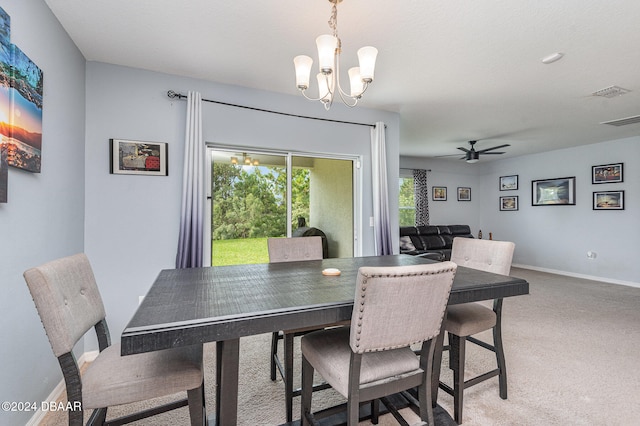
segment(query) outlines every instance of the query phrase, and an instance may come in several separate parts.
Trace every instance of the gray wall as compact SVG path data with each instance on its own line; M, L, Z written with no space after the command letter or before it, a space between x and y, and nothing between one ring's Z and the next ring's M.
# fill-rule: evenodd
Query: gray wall
M0 306L0 401L43 401L62 378L57 362L53 354L22 276L24 270L49 260L82 251L84 234L84 190L85 60L42 0L0 0L0 6L11 16L11 40L29 56L44 72L44 85L42 173L34 174L10 167L8 204L0 204L0 280L2 287ZM32 414L0 411L0 424L7 425L25 424Z
M336 104L327 115L319 103L312 103L296 96L280 95L263 91L184 78L90 61L87 65L86 198L86 227L85 250L92 261L104 298L112 334L116 339L137 307L139 296L144 295L160 270L174 267L177 241L180 205L186 101L167 99L166 92L170 89L186 94L189 89L201 92L204 98L291 113L366 123L383 121L387 124L388 170L390 181L396 181L398 174L399 118L397 114L357 108L351 110ZM203 133L206 141L219 144L313 152L362 155L363 207L363 254L373 255L373 235L368 218L372 215L370 153L370 128L283 116L203 102ZM108 165L108 138L118 138L169 143L169 177L147 176L110 175ZM397 223L397 186L391 186L392 220Z
M444 202L429 201L432 224L468 223L475 235L481 229L486 239L491 231L495 239L515 241L514 264L590 278L601 278L611 282L640 286L640 263L636 261L639 254L640 227L637 222L640 196L640 136L544 153L469 165L463 162L402 157L400 163L402 168L424 168L432 170L429 175L429 186L448 186L448 200ZM576 176L576 206L531 206L531 180ZM625 211L592 211L592 192L604 190L625 190ZM624 161L624 182L616 184L591 184L591 166ZM519 198L519 211L499 212L499 196L516 194ZM498 191L499 176L519 174L519 189L515 191ZM470 186L472 190L472 202L456 202L455 191L456 186ZM595 259L587 259L588 250L598 254Z

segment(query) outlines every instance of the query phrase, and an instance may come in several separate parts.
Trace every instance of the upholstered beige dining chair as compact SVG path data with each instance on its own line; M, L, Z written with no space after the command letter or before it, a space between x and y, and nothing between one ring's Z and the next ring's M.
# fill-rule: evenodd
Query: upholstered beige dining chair
M449 307L444 327L448 334L449 340L449 361L450 367L453 372L453 388L441 382L439 387L454 397L454 419L458 424L462 424L463 398L464 389L499 375L499 394L502 399L507 399L507 376L501 329L502 299L496 299L491 302L491 308L482 302L454 305ZM455 238L453 241L451 259L457 265L503 275L509 275L515 246L513 242L463 238ZM465 381L464 373L466 340L495 352L497 368L474 378ZM471 336L489 329L493 329L493 345L492 345Z
M431 380L434 350L441 327L457 266L453 262L391 267L361 267L358 273L350 328L343 327L318 331L303 336L301 344L303 358L302 383L301 424L308 425L316 421L311 411L312 388L314 371L319 373L333 388L347 399L347 425L358 425L359 403L380 398L385 403L384 397L417 386L421 419L430 425L434 424L431 393ZM416 355L409 345L422 343L421 356ZM385 404L391 411L393 406Z
M300 389L293 390L293 369L294 337L319 329L318 327L305 328L286 330L272 333L271 355L270 359L271 369L271 380L276 380L276 372L280 373L285 385L285 409L287 422L291 422L293 414L293 398L300 395ZM322 237L317 236L309 237L281 238L269 238L267 242L270 263L288 262L310 260L319 260L323 259ZM278 355L278 340L283 340L283 349L284 367ZM348 325L348 322L327 325L332 326ZM329 386L319 385L314 389L319 390Z
M83 425L84 411L94 409L87 424L104 424L108 407L136 402L186 391L187 397L175 402L109 421L123 424L188 405L192 425L201 426L206 423L202 362L202 345L182 350L175 349L124 356L120 356L120 344L111 345L104 306L88 258L83 254L78 254L49 262L26 271L24 277L34 301L54 354L58 359L65 379L68 402L81 409L69 411L69 425ZM72 349L87 331L94 326L98 339L100 355L81 373Z

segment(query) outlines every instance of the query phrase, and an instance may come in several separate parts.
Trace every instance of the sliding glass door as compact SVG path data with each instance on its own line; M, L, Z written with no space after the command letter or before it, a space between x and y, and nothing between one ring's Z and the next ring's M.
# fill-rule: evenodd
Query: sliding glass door
M211 265L224 265L268 262L267 239L273 237L294 237L310 235L319 235L323 237L326 257L353 257L356 237L354 222L355 167L356 159L320 157L311 155L258 151L242 151L226 148L210 148L208 152L211 160L210 177L210 228L207 232L211 242Z

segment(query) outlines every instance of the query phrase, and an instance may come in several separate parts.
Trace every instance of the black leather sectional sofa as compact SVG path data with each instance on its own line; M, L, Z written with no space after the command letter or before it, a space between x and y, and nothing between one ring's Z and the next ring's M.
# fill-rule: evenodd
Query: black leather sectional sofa
M453 238L458 237L474 238L468 225L428 225L426 226L418 226L400 227L400 253L421 256L441 261L450 259Z

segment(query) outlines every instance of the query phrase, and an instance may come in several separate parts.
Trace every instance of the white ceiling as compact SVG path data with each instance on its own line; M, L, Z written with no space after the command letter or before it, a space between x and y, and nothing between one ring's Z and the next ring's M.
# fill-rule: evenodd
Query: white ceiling
M480 157L484 161L639 135L640 123L615 128L600 122L640 115L640 1L636 0L386 0L344 0L338 7L338 31L343 44L342 69L355 65L357 48L371 44L379 49L375 80L363 99L361 106L399 112L401 117L401 154L417 156L460 154L456 147L478 139L477 150L509 142L506 155ZM332 5L326 0L231 1L193 0L45 0L87 59L296 95L292 58L300 53L315 57L315 36L330 32L327 23ZM613 84L632 91L628 94L610 99L590 95ZM558 51L564 53L564 59L546 66L540 59Z

